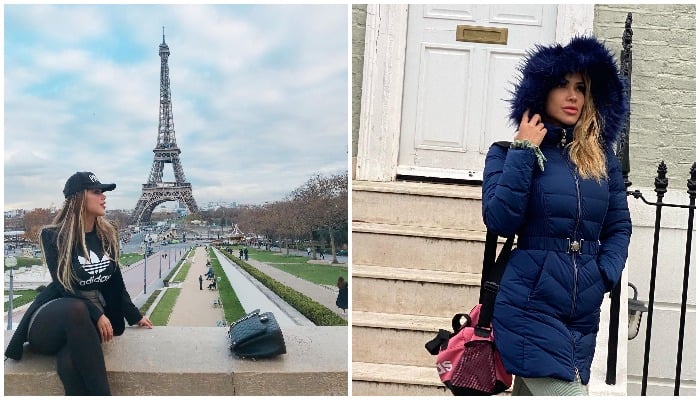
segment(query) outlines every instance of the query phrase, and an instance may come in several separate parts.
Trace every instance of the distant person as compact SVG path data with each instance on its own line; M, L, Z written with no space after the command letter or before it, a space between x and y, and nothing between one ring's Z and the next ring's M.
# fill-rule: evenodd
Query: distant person
M202 286L203 280L202 274L201 276L200 274L198 279L199 281L199 289L202 290L203 290Z
M348 284L341 275L341 277L339 277L337 282L337 286L339 290L336 302L336 305L344 311L342 312L346 312L348 305Z
M114 190L116 184L101 184L91 172L77 172L67 180L63 192L66 199L62 208L53 220L53 224L42 229L40 236L43 257L53 280L36 298L22 318L5 352L6 357L18 360L22 359L24 342L29 342L29 349L39 354L56 355L57 372L63 384L66 395L111 395L101 344L124 332L126 319L129 324L152 328L152 322L140 313L127 293L118 263L119 251L118 233L114 225L105 219L106 207L104 192Z
M311 248L309 247L307 247L307 256L310 257L311 255Z
M319 246L318 253L319 251L319 255L321 259L325 259L323 251Z
M248 251L247 246L244 250L244 255L245 261L248 261Z
M217 282L216 279L212 279L212 282L208 285L208 289L211 290L215 290L217 286Z
M239 259L242 259L243 257L244 252L243 249L240 249L239 252Z

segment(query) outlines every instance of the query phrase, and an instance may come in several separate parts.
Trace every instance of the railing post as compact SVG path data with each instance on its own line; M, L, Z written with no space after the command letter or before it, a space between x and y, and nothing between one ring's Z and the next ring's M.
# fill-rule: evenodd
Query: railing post
M658 255L659 237L661 220L662 202L668 186L668 179L666 178L667 168L662 160L657 170L657 176L655 179L655 191L657 194L656 217L653 241L651 274L649 290L649 298L647 323L644 358L643 370L641 386L642 386L641 395L645 397L647 385L650 347L652 328L654 297Z
M622 79L627 112L625 118L625 123L617 144L617 156L620 161L624 180L626 187L630 187L631 183L629 179L630 168L629 153L630 119L631 85L632 63L632 40L633 32L631 28L632 18L631 11L627 16L622 41L622 47L620 61L620 75Z
M674 395L679 396L680 381L682 358L684 335L684 330L686 319L687 298L689 275L692 237L692 233L694 216L694 209L696 193L696 166L694 162L690 171L690 178L687 182L688 192L690 199L690 203L686 243L683 285L681 307L681 313L679 331L676 371L674 390Z
M622 39L622 48L620 60L620 74L624 87L624 92L627 111L625 117L625 123L621 132L617 145L616 154L621 164L622 173L626 188L632 185L629 179L630 168L629 157L630 113L631 89L632 57L632 38L633 32L631 28L632 18L632 13L628 13L625 23L625 27ZM609 294L611 300L610 307L610 321L608 335L608 351L606 375L605 383L609 385L615 385L616 381L618 350L619 319L621 286L621 282L618 283Z

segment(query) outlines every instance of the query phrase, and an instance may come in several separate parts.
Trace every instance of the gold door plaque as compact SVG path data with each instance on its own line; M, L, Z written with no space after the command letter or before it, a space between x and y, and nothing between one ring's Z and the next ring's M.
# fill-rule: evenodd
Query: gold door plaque
M465 25L458 25L456 32L456 41L481 43L498 44L507 44L508 34L508 28L501 28L477 26Z

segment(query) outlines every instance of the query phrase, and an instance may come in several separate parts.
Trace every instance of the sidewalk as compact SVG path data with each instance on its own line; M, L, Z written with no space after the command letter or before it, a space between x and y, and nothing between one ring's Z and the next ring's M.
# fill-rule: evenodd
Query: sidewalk
M267 275L285 285L309 297L315 301L323 305L347 321L347 312L345 313L339 308L335 304L338 292L338 287L330 287L317 284L304 280L274 267L268 264L249 258L248 263Z
M206 266L207 257L204 247L196 247L194 255L191 260L192 264L184 281L179 286L181 289L168 322L167 326L198 327L215 327L217 322L224 319L223 308L213 306L214 301L218 298L219 294L218 290L212 291L206 288L210 282L203 277L202 290L199 289L199 276L205 274L207 269Z

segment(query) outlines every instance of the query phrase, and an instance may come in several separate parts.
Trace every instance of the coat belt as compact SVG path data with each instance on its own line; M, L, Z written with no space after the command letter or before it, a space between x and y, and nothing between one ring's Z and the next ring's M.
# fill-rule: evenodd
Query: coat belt
M593 255L597 255L600 247L599 241L595 240L587 241L583 239L575 240L550 237L538 237L530 236L528 237L518 237L517 244L518 249L548 250L569 253L575 253Z

